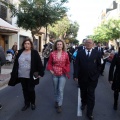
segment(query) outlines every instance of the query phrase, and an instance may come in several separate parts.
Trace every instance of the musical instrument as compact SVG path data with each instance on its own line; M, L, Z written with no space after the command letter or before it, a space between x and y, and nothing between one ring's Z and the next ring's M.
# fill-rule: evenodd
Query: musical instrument
M47 45L45 49L43 50L42 55L44 58L48 58L49 57L51 52L53 49L53 44L54 43L50 42L48 43L47 44Z

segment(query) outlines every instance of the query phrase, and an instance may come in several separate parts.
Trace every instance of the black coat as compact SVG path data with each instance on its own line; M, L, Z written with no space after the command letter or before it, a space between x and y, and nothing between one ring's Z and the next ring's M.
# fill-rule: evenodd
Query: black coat
M101 46L101 51L99 51L101 55L102 58L104 54L104 50ZM95 47L96 50L98 50L98 47Z
M109 71L109 79L107 80L112 81L113 81L112 88L112 90L114 90L118 89L120 92L120 53L117 54L116 53L111 63Z
M34 84L35 85L39 84L39 79L34 80L33 77L34 72L39 72L39 75L42 76L44 75L44 72L42 62L40 57L37 51L35 50L31 50L31 62L30 77L30 84ZM8 85L13 86L20 82L18 78L18 73L19 65L18 60L20 56L23 51L24 50L19 50L17 55L16 56L16 57L12 71L10 80L8 84Z
M0 47L0 66L3 66L5 64L6 60L4 51L1 45Z
M83 50L84 50L84 46L79 46L78 49L78 51Z
M82 50L78 52L77 57L75 63L75 64L74 78L77 78L81 81L87 81L89 77L91 80L98 80L99 74L100 74L101 64L101 59L100 54L97 50L93 49L92 48L91 54L89 58L87 58L85 50Z

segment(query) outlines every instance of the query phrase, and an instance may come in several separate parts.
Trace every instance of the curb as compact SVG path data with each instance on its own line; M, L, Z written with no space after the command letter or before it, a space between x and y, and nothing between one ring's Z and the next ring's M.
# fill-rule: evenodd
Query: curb
M3 80L0 80L0 88L3 87L8 84L8 83L10 79L10 77Z

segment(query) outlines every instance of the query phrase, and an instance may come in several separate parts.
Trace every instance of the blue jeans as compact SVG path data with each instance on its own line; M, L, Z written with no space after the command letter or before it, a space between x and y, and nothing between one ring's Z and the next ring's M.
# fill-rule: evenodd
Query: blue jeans
M54 91L55 97L55 101L58 102L58 106L61 106L63 101L63 96L64 88L66 81L66 77L64 75L60 76L54 76L53 74L53 79Z

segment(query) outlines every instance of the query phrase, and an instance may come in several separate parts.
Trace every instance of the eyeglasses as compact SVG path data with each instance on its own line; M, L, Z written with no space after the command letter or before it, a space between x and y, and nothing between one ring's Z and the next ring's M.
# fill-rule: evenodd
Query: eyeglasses
M85 43L88 44L92 44L94 43L88 42Z

